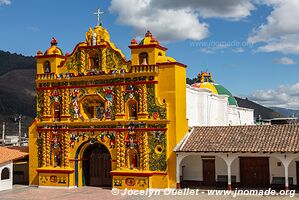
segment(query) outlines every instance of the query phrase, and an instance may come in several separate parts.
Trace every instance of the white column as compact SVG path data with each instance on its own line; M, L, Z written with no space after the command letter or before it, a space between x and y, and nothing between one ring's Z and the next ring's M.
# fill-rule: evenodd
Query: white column
M289 186L288 173L288 168L290 163L297 157L298 157L298 155L292 154L280 154L276 155L273 155L281 161L284 167L285 181L285 190L289 190Z
M240 155L236 154L228 153L227 154L223 154L217 155L224 160L227 166L227 170L228 182L227 188L228 190L232 190L231 175L231 168L232 162Z
M288 172L288 169L289 163L284 163L283 166L284 164L285 178L285 190L288 190L289 188Z
M176 160L176 184L177 182L176 187L178 190L180 187L180 167L181 161L187 156L185 155L184 155L178 152L177 154L176 152L176 157L177 155Z
M231 163L227 163L226 161L227 167L228 181L228 190L232 190L231 183Z

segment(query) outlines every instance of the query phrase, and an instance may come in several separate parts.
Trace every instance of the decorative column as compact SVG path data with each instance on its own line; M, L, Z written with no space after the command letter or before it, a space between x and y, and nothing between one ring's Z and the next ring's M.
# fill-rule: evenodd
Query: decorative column
M50 165L50 132L48 131L43 131L42 134L42 167L45 167Z
M147 89L146 84L143 84L139 89L138 91L139 95L139 106L138 119L146 119L148 115L147 108Z
M62 162L61 166L68 167L69 167L70 163L69 162L70 142L70 138L69 133L70 132L66 131L62 134Z
M50 158L50 152L51 154L50 145L50 137L51 131L48 131L46 137L46 166L47 166L51 165Z
M46 149L47 145L47 133L48 132L44 131L42 133L42 167L45 167L47 164L47 157L46 159L47 151L47 147Z
M51 114L50 96L51 94L50 95L51 91L49 90L45 90L44 93L44 103L43 101L44 107L44 111L43 115L46 116L50 116Z
M120 153L121 152L120 147L120 141L121 143L120 138L120 132L116 134L116 166L117 170L119 170L121 166Z
M115 89L116 89L115 93L116 101L116 110L115 119L118 120L123 120L125 115L124 113L125 109L124 100L123 90L123 86L116 86Z
M148 137L147 132L142 132L144 133L141 133L139 138L140 150L141 154L140 152L140 168L143 170L148 170L149 168L148 163L149 159L148 146Z
M101 54L101 59L102 57L101 62L100 67L101 65L100 70L101 70L105 72L107 71L106 68L107 64L106 66L106 54L107 48L106 47L104 48L100 48L102 49Z
M125 137L124 132L120 132L116 134L116 146L117 150L116 148L117 153L116 151L117 161L117 169L120 170L120 169L125 167L125 146L124 139Z
M67 87L67 89L63 89L61 92L62 96L62 116L66 116L66 115L68 116L69 115L70 105L70 91Z

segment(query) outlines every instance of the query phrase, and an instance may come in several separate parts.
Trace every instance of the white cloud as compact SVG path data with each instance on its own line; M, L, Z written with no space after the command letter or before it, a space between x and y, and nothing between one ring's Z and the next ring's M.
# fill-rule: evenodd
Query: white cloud
M198 12L202 17L207 18L212 18L210 17L219 18L224 18L228 19L237 20L244 18L250 15L251 11L255 9L255 6L248 0L240 0L242 1L230 0L189 0L185 1L181 0L152 0L151 3L154 8L173 9L177 9L186 8L191 9Z
M207 18L210 17L214 17L227 19L238 20L249 16L251 11L255 9L254 5L248 0L237 1L233 0L224 0L220 1L216 0L188 0L190 1L175 0L112 0L109 10L118 15L117 19L119 23L133 27L138 36L142 35L149 29L159 40L168 41L176 41L189 39L194 40L200 40L208 37L209 32L207 23L199 21L199 17Z
M259 90L254 92L250 95L250 99L259 103L266 106L270 106L287 108L294 109L299 109L299 82L292 85L282 85L277 88L278 89L270 90Z
M11 0L0 0L0 6L3 5L10 5L11 4Z
M296 19L299 19L299 0L259 0L258 2L270 6L274 9L267 18L267 20L265 24L260 25L257 29L253 31L252 35L247 40L252 43L258 43L263 42L262 46L258 47L258 51L269 52L279 52L288 53L299 54L299 21Z
M277 64L287 65L291 65L295 64L295 61L292 59L288 57L282 57L276 60L274 60L274 63Z

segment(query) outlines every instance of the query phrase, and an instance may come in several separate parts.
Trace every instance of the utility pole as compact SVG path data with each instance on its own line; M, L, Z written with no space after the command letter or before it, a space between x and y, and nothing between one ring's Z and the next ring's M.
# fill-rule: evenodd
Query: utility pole
M2 136L2 144L4 147L5 143L5 122L3 122Z
M22 116L20 113L18 121L19 129L19 141L18 145L21 146L21 120Z

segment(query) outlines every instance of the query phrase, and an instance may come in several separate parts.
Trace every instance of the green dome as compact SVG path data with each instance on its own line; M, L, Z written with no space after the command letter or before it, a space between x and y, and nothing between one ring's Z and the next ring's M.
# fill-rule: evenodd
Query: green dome
M219 94L224 95L228 95L228 99L229 105L234 105L238 106L237 102L233 95L224 87L223 86L216 83L214 83L214 85L218 93Z

